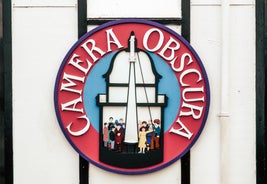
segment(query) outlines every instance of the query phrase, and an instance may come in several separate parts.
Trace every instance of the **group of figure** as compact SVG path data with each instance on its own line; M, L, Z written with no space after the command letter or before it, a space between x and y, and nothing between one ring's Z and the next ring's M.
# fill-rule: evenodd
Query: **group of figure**
M161 131L160 120L156 119L152 122L150 119L147 123L147 121L139 121L138 124L139 129L138 136L138 146L139 152L137 153L144 153L149 151L150 150L156 149L160 148L160 135ZM123 150L123 144L125 133L125 123L121 117L118 121L117 119L114 121L113 117L110 117L108 121L104 123L103 130L103 146L108 149L113 151L122 152Z
M113 121L113 117L110 117L108 122L106 122L104 123L103 132L103 137L104 147L110 149L110 150L114 150L120 152L122 151L123 147L123 143L125 131L125 123L124 123L122 118L121 118L118 120Z
M160 121L159 119L155 119L153 122L151 121L146 122L146 121L139 122L139 140L138 144L139 152L137 153L144 153L149 151L150 150L156 149L160 148L160 134L161 130Z

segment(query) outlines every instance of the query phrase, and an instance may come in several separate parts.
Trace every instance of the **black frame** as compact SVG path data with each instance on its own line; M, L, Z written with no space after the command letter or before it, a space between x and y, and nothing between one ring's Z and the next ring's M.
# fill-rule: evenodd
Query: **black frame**
M2 77L3 77L3 81L1 81L1 88L3 88L3 94L1 94L1 107L3 104L3 112L4 116L2 124L3 122L4 133L4 160L5 158L4 165L4 180L6 184L13 184L13 136L12 131L13 127L12 124L13 120L12 113L12 28L11 23L12 19L11 10L12 10L11 5L12 7L11 1L7 1L3 0L2 3L2 10L3 16L2 14L3 30L3 39L1 45L2 54L1 57L1 67L3 67L3 73L1 73Z
M266 172L267 168L267 154L266 156L267 150L266 142L267 134L266 136L267 131L266 114L267 114L266 101L267 101L266 97L266 84L267 80L266 76L267 46L267 0L256 0L256 14L255 12L256 20L256 170L257 168L256 177L256 183L259 184L267 183L267 176Z
M182 35L189 43L190 41L190 1L186 0L181 0L182 10L182 19L176 18L143 18L145 19L157 22L163 24L167 25L168 24L173 24L182 25ZM82 36L80 33L84 33L83 34L87 32L87 25L99 25L105 23L109 21L121 19L119 18L87 18L87 5L86 7L87 0L78 0L78 29L79 37ZM190 152L189 150L181 159L181 183L184 184L190 184ZM89 173L89 163L86 163L87 161L81 157L80 158L80 171L80 184L88 184ZM86 23L85 25L85 21L86 19Z
M0 119L1 127L0 131L4 133L4 142L3 140L4 151L0 153L3 154L5 159L3 171L1 170L0 177L4 180L6 184L13 184L13 138L12 131L13 127L12 124L13 120L12 113L12 28L11 24L12 18L12 2L3 0L2 3L2 8L3 38L0 44L1 48L0 57L0 68L1 66L0 75L1 75L0 86L3 89L0 94L1 115L5 115ZM266 172L267 167L266 154L266 116L267 112L266 107L266 71L267 49L267 0L256 0L256 11L255 15L256 19L256 170L257 168L256 176L257 184L267 183ZM182 14L183 20L169 18L163 19L148 19L165 24L183 24L182 29L182 36L190 42L190 1L186 0L182 0ZM87 19L87 0L78 0L78 35L80 37L87 32L87 25L92 24L101 24L111 20L109 19ZM182 184L190 184L190 152L182 158ZM89 169L88 162L81 157L80 158L80 167L79 171L80 175L80 184L88 184L89 180Z
M182 35L190 44L191 26L190 28L191 22L190 23L191 16L191 11L190 4L190 0L182 0ZM188 151L181 159L181 184L190 184L190 151Z
M78 0L78 38L82 37L87 31L87 0ZM83 157L79 156L79 172L80 184L88 184L89 182L89 165L88 163Z

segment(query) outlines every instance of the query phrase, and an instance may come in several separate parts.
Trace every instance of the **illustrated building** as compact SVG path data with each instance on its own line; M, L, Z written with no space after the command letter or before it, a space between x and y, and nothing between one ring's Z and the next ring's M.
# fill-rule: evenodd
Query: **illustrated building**
M103 134L100 133L99 157L101 161L111 165L127 168L135 168L153 165L162 161L163 159L163 146L164 112L164 108L167 104L167 97L163 94L158 94L158 87L159 81L162 76L157 72L153 61L149 54L144 51L137 48L137 41L133 32L131 32L128 42L128 48L127 48L116 53L113 57L108 70L103 76L106 82L106 94L97 94L97 104L100 108L100 128L99 132L102 132L105 123L109 123L109 131L110 133L112 124L116 127L119 122L124 134L119 150L115 147L113 151L103 145ZM138 147L140 127L144 126L144 122L146 122L147 131L149 131L149 125L153 130L154 125L153 123L155 119L160 120L160 126L161 130L160 137L160 147L156 149L146 149L146 153L140 154ZM111 116L113 119L114 122L108 122Z

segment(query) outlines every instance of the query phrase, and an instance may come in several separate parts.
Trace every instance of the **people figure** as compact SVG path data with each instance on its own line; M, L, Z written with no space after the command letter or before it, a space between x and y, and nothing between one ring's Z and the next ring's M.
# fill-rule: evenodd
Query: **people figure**
M125 132L126 126L125 122L122 123L122 128L123 132Z
M138 122L138 130L140 130L142 126L142 121L140 119Z
M151 120L149 120L146 126L146 130L151 130L152 132L147 133L146 136L146 145L147 151L149 151L151 146L152 141L151 143L151 141L154 134L153 130L153 126Z
M123 131L124 133L125 131L125 121L124 123L123 118L120 118L119 121L119 123Z
M121 152L122 150L122 145L124 137L124 132L122 128L122 126L118 121L117 119L115 122L116 127L115 132L115 142L116 146L115 144L116 147L115 147L118 152Z
M140 149L138 153L145 153L146 145L146 140L147 142L146 137L147 133L149 133L153 131L154 130L145 130L148 129L144 126L143 125L140 129L139 135L138 138L139 136L138 148ZM142 122L142 124L146 124L146 122Z
M110 128L109 133L109 143L111 144L110 149L113 150L114 150L115 146L115 135L116 137L115 132L115 126L112 125Z
M107 122L104 123L103 132L103 137L104 147L107 148L109 139L109 133L108 126Z
M154 122L153 126L154 124L154 130L155 134L154 138L155 146L156 149L160 148L160 131L161 133L160 120L159 119L155 119Z
M111 130L111 126L114 126L113 117L109 117L108 124L108 129Z

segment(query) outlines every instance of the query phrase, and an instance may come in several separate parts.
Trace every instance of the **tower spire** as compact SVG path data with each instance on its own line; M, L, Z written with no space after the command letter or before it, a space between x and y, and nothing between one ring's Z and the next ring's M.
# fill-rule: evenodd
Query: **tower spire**
M134 32L132 31L129 39L129 43L128 47L130 50L130 56L129 61L131 62L135 62L136 60L135 56L135 52L136 44L135 46L136 42L135 44L136 41Z

